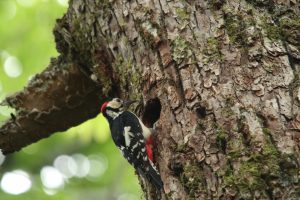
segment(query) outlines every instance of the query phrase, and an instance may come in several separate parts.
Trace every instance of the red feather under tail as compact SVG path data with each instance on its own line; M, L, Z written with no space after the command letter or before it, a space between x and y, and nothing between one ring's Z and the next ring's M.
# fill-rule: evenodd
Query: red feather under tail
M150 136L148 140L146 142L146 150L149 161L150 159L153 163L153 153L152 148L153 140L151 136Z

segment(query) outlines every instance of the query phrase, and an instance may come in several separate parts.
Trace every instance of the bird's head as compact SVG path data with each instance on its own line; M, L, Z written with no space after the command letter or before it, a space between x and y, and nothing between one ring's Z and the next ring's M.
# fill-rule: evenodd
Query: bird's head
M101 111L106 118L109 117L114 119L116 117L129 107L131 104L135 102L135 101L128 100L130 101L124 101L119 98L113 98L112 100L104 103L103 104L101 107Z

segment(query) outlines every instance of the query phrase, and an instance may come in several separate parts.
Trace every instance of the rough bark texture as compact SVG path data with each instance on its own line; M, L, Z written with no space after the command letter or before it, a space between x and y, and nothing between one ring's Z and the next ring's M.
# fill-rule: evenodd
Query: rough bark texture
M80 71L78 67L73 63L66 62L59 58L52 60L50 65L42 74L36 75L27 87L22 91L8 97L4 103L16 109L17 115L8 120L0 129L0 146L4 154L11 153L19 150L23 147L36 141L46 137L56 131L62 131L67 129L71 126L78 124L87 119L95 116L99 113L94 109L99 107L99 99L98 95L102 93L100 89Z
M300 55L300 20L298 0L240 0L223 1L219 0L174 1L158 0L101 0L73 0L66 15L57 24L55 31L57 46L63 60L68 63L64 68L69 74L75 66L95 82L87 81L92 95L78 95L80 103L74 115L71 109L65 112L76 116L76 120L46 131L45 136L54 131L64 129L94 115L98 109L97 103L102 100L92 102L95 95L110 97L116 95L127 98L144 100L139 105L149 104L144 108L154 115L140 111L145 121L150 127L161 113L157 125L155 153L156 163L164 181L165 191L164 196L142 180L141 181L147 199L256 199L300 199L299 169L300 163L300 83L299 79ZM13 124L12 120L2 127L0 147L5 152L11 152L40 138L35 128L39 127L37 122L31 123L34 118L26 115L25 119L30 120L8 130L4 127ZM29 104L12 102L26 101L31 96L24 93L22 98L17 95L7 99L14 107L33 111L46 98L41 95L39 101L33 101ZM60 98L54 98L54 102L45 102L47 109L59 102L59 107L66 108L67 94L62 93ZM55 124L57 116L62 121L68 119L58 114L50 117L48 121ZM63 81L64 88L69 85L69 81ZM41 84L46 87L48 80L43 80ZM69 94L76 95L76 90ZM41 105L41 110L47 110ZM22 130L29 134L24 135ZM37 94L33 89L32 94Z

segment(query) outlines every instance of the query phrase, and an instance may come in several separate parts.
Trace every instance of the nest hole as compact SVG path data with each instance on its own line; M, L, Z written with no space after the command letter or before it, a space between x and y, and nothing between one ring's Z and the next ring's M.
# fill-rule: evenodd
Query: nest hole
M160 118L161 108L161 104L159 98L155 98L148 100L145 106L145 108L143 114L142 119L145 125L149 127L153 127L154 123Z

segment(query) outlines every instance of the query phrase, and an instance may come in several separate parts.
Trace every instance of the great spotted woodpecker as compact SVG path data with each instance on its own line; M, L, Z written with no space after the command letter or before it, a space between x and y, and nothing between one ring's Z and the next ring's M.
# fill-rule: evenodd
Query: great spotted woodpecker
M121 151L123 155L131 165L133 165L137 172L145 176L158 190L162 189L163 185L160 175L153 163L152 151L151 146L152 145L151 130L147 128L137 116L133 113L125 110L133 102L131 101L125 102L119 98L115 98L110 101L103 104L101 108L101 111L103 115L107 120L109 124L112 137L113 140L116 145Z

